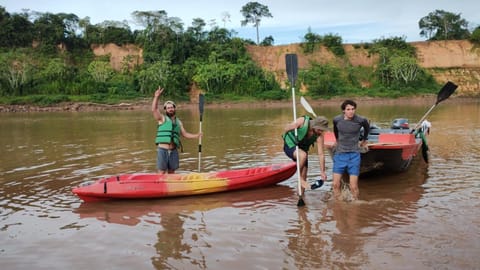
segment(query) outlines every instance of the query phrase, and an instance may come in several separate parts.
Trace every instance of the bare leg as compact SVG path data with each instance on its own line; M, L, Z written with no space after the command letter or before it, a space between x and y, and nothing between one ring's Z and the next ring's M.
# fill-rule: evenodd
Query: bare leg
M307 174L307 170L308 168L304 165L306 165L306 161L308 157L307 153L304 151L300 149L298 150L299 152L298 159L300 170L300 178L302 189L302 194L305 189L310 189L310 187L306 180ZM295 154L295 158L297 158L296 152Z
M333 187L334 195L335 199L340 199L341 193L341 182L342 174L334 173L333 174Z
M306 161L308 157L308 155L306 155L304 159L305 161L303 167L301 167L301 171L300 173L302 181L302 187L308 189L310 189L310 185L308 183L307 179L307 175L308 167L306 165Z
M359 196L358 180L358 176L354 175L350 175L349 179L350 185L350 189L352 196L353 200L358 200Z

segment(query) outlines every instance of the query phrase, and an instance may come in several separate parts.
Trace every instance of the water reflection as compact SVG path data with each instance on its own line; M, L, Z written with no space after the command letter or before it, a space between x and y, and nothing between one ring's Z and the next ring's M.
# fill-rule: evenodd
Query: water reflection
M184 268L189 265L201 269L207 269L206 255L213 256L209 250L211 246L206 239L210 233L209 222L205 217L208 212L223 208L243 209L247 207L259 209L272 207L293 196L294 192L291 188L283 185L277 185L271 187L258 189L251 191L241 191L222 193L205 196L199 196L154 200L117 201L89 203L83 203L73 211L82 219L89 219L93 218L103 222L139 227L145 224L161 225L161 229L156 234L157 240L154 246L157 255L151 258L153 266L157 269ZM216 219L210 222L217 222Z
M366 265L373 260L365 248L365 244L385 232L397 227L405 226L416 222L416 212L421 205L420 201L424 193L423 185L428 177L427 172L427 166L421 161L417 161L412 164L412 169L400 174L390 175L370 175L368 179L361 179L360 186L362 200L354 202L333 201L330 193L320 192L307 192L307 207L297 209L298 219L290 220L291 226L286 232L288 239L288 249L284 252L294 258L295 269L319 269L323 268L346 269L356 269ZM378 243L378 248L382 248L382 243Z

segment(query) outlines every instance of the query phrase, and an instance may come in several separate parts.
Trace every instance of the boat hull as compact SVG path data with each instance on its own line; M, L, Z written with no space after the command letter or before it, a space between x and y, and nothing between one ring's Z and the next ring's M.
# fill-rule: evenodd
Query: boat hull
M86 202L102 200L119 199L158 198L196 195L262 187L276 184L288 179L296 172L296 165L293 161L289 163L281 164L244 169L205 173L169 174L126 174L104 178L92 183L87 183L74 188L72 192Z

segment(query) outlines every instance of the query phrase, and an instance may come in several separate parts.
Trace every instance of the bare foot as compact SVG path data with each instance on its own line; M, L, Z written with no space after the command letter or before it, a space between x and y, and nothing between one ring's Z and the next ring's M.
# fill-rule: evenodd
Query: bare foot
M301 185L303 189L304 187L304 190L310 190L311 188L307 181L301 180Z

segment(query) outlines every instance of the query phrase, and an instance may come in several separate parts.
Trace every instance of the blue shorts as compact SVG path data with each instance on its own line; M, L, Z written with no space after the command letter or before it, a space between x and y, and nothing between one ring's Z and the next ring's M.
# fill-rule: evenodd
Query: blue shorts
M343 153L338 153L334 154L333 159L333 173L340 174L347 173L350 175L359 176L360 172L360 166L361 160L360 153L356 152L347 152Z
M171 170L175 170L179 168L179 157L177 149L169 150L162 148L158 147L157 154L157 166L158 170L166 171Z
M287 156L294 161L296 161L294 154L296 150L296 146L290 147L287 146L289 145L284 144L284 151ZM307 160L305 162L305 167L308 167L308 157Z

